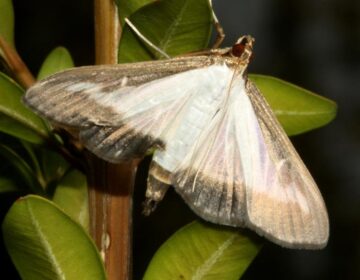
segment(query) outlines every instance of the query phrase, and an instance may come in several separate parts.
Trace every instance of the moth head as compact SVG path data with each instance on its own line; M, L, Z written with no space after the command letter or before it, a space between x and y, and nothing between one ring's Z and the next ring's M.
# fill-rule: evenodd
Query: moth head
M243 63L247 65L251 59L253 47L255 40L254 38L249 35L244 35L238 39L231 49L231 53L230 53L233 57L237 57Z

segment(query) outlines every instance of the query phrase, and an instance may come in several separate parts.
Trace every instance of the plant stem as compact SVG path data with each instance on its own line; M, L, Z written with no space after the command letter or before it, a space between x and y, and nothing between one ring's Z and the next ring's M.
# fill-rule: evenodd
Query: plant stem
M89 191L90 225L90 231L97 245L103 256L105 265L109 280L113 280L117 279L126 280L131 279L132 245L132 197L136 166L135 162L124 164L111 164L90 155L88 156L90 169L88 173ZM96 64L117 64L117 53L120 34L120 28L116 6L113 0L95 0L95 38Z
M90 220L90 232L102 255L109 280L122 279L131 279L132 231L132 199L133 187L136 169L135 164L127 164L115 165L98 159L90 154L89 159L90 168L88 174L88 181L90 189L89 196Z
M117 64L118 44L120 39L121 33L121 29L118 17L117 7L116 6L114 0L95 0L94 6L95 12L95 58L96 64Z
M17 52L16 49L12 48L0 35L0 48L3 52L4 56L4 58L10 69L13 73L19 83L25 88L29 88L35 81L35 79Z

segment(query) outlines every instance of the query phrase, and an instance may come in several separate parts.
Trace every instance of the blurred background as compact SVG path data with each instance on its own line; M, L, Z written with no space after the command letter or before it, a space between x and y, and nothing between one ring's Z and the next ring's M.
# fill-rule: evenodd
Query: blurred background
M360 0L320 0L316 1L304 0L214 0L214 8L226 34L225 45L232 45L241 34L250 34L256 38L255 56L249 72L275 76L303 87L333 100L338 103L338 116L331 124L323 128L292 138L293 142L318 184L328 208L331 225L330 241L326 249L319 251L305 251L284 249L267 242L263 248L242 279L345 279L360 279L360 91ZM77 66L93 64L94 60L93 33L93 9L91 0L64 1L52 1L38 0L26 1L14 0L16 20L16 44L19 52L33 73L37 73L45 56L56 46L62 45L69 49ZM171 191L155 213L149 218L145 218L140 215L141 203L143 199L148 159L139 168L135 193L134 264L134 279L140 279L147 264L160 244L182 225L196 218L176 194ZM1 262L6 270L13 271L1 247ZM5 203L1 206L2 211L10 205Z

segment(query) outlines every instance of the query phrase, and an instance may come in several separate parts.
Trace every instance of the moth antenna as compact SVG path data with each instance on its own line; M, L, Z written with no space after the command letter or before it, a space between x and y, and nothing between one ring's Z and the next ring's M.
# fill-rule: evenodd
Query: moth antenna
M128 18L126 18L124 19L126 23L132 30L132 31L136 33L136 35L148 45L162 55L166 58L168 59L171 58L170 56L154 44L142 34L141 33L135 26Z
M213 22L217 35L214 43L212 47L212 49L214 49L219 48L223 41L225 37L225 33L223 28L218 19L213 8L212 1L213 0L208 0L211 9Z

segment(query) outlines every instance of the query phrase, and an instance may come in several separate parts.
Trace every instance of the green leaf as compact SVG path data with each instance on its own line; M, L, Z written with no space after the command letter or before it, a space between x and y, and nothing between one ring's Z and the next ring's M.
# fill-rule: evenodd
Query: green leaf
M0 0L0 35L10 46L14 47L14 12L12 2L12 0Z
M159 249L151 261L145 273L144 280L163 279L161 280L180 279L217 279L228 280L232 279L237 280L241 276L260 250L261 246L259 242L239 231L221 227L217 227L198 222L193 222L179 230L166 241Z
M122 25L123 25L125 16L126 17L128 17L131 15L139 9L147 5L156 1L158 0L130 0L132 1L126 0L115 0L116 5L117 3L119 13L119 17Z
M41 167L44 177L45 181L48 183L56 181L63 177L65 173L69 168L69 163L59 154L58 153L51 150L41 149L40 154Z
M332 101L309 91L274 77L253 74L248 76L256 85L260 90L273 110L288 135L295 135L323 126L335 118L337 110L337 105Z
M60 279L75 280L79 279L94 280L99 280L106 279L104 268L100 257L94 244L83 228L76 223L53 203L41 197L31 195L17 200L10 209L5 218L2 226L5 244L8 251L20 275L23 280L55 280Z
M23 90L11 79L4 74L0 72L0 131L27 141L37 144L41 144L48 136L49 131L43 120L26 107L21 102L21 98L23 94Z
M43 138L36 133L35 134L33 129L26 126L23 123L19 122L12 117L5 114L0 113L0 131L18 138L21 139L25 140L32 143L41 144L44 140ZM0 98L1 100L1 95ZM0 106L1 108L1 103Z
M37 194L44 194L44 190L40 183L39 182L36 175L26 161L19 155L13 150L11 148L4 145L0 144L0 156L13 166L16 171L19 175L20 178L24 183L27 187L31 189L31 191Z
M31 162L32 169L36 175L37 178L39 182L42 186L45 186L46 184L42 171L40 167L39 161L35 151L35 147L31 144L25 141L21 141L21 143L24 149L29 157L29 159Z
M140 9L130 17L131 21L140 32L144 36L156 46L166 53L171 56L187 53L194 51L203 50L208 44L211 32L212 16L208 0L168 0L166 1L157 1ZM141 39L125 24L119 48L119 63L127 62L142 61L163 58L162 55L141 41Z
M47 56L42 65L38 74L38 78L39 80L57 72L64 70L68 68L74 67L74 64L71 56L69 52L66 48L62 47L57 47Z
M20 190L20 189L17 185L15 181L11 180L10 178L0 177L0 194L3 193L12 192L16 192Z
M53 201L71 217L80 224L88 231L89 229L89 219L88 198L88 194L86 177L80 172L76 170L72 170L64 176L56 188L54 196Z

